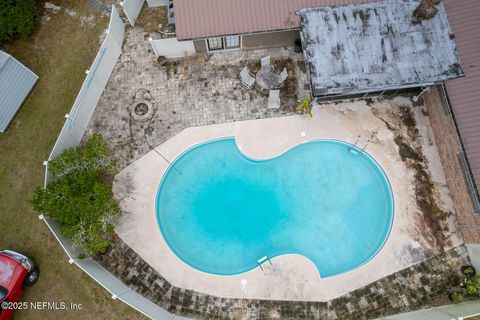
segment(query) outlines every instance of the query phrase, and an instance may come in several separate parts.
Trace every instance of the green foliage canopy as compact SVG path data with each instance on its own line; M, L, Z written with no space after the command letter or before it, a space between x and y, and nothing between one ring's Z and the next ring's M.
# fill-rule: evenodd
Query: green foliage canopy
M0 0L0 44L15 40L18 36L25 38L31 34L37 24L40 14L40 10L36 0Z
M105 251L110 243L108 235L113 232L113 228L120 211L118 204L114 201L111 189L111 181L116 168L109 156L107 146L100 134L94 134L86 143L83 148L71 148L67 149L49 163L49 171L52 182L44 189L38 187L35 191L31 202L35 210L55 219L59 222L62 228L62 233L73 239L74 244L82 247L94 255Z

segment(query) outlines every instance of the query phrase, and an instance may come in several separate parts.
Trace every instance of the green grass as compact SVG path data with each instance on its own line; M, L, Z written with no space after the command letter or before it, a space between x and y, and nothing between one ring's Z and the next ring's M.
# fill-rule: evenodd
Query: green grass
M63 9L55 14L48 10L44 13L52 18L48 21L44 20L30 39L18 41L5 47L7 51L33 70L41 78L5 134L0 134L0 248L7 248L20 251L32 256L40 267L41 273L39 281L24 292L23 301L62 301L82 304L82 310L73 311L51 310L29 310L16 312L14 319L136 319L144 318L121 302L112 300L106 291L74 265L67 263L67 257L44 223L39 219L27 201L31 196L35 187L43 184L44 170L42 163L48 156L64 122L64 114L69 111L85 77L85 70L89 68L100 45L99 36L108 26L108 18L101 10L92 6L88 0L70 1L51 1L63 7L74 9L78 15L74 16L67 15ZM81 17L95 16L95 23L81 23Z

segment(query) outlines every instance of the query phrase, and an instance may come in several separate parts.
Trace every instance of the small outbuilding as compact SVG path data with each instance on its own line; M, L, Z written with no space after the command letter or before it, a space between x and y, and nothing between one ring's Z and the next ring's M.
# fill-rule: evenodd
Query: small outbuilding
M4 132L27 97L30 93L38 79L38 76L13 57L0 49L0 133Z
M443 4L438 5L438 13L432 19L417 19L412 14L420 2L411 0L386 1L306 9L297 12L301 19L301 35L306 65L309 73L313 97L318 101L386 94L408 89L429 86L464 75L460 62L453 36Z

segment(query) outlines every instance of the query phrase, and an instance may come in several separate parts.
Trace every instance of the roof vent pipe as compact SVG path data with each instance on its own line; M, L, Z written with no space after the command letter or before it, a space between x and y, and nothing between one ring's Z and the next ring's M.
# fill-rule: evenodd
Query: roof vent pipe
M411 98L414 103L418 102L421 96L427 92L431 91L430 90L430 87L422 87L422 92L418 95L416 95Z

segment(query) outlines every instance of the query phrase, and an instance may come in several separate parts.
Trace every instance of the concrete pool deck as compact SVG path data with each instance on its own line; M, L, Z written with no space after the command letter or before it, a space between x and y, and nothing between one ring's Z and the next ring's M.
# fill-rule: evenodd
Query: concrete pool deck
M366 150L381 165L390 181L394 195L395 209L392 231L383 248L374 258L364 265L352 271L326 279L320 278L315 264L300 255L286 255L272 259L273 267L264 264L264 272L259 268L235 276L220 276L203 273L185 264L171 251L161 235L156 221L155 202L157 190L168 164L157 152L151 151L133 163L117 175L114 184L114 192L122 209L122 215L116 230L121 239L173 285L214 295L235 298L251 298L281 300L326 301L356 289L462 243L462 240L456 231L455 214L448 217L448 225L444 231L449 244L439 244L433 233L422 221L415 194L414 173L402 160L395 138L395 134L385 120L398 106L410 104L408 99L399 98L375 103L372 107L363 101L314 106L313 118L297 116L225 123L185 129L156 148L158 152L172 161L188 148L201 142L223 137L234 136L241 151L250 157L260 159L273 157L305 141L320 139L335 139L353 143L360 134L359 146L363 147L370 140ZM428 118L420 108L413 108L420 136L420 141L437 194L440 206L447 212L454 212Z

